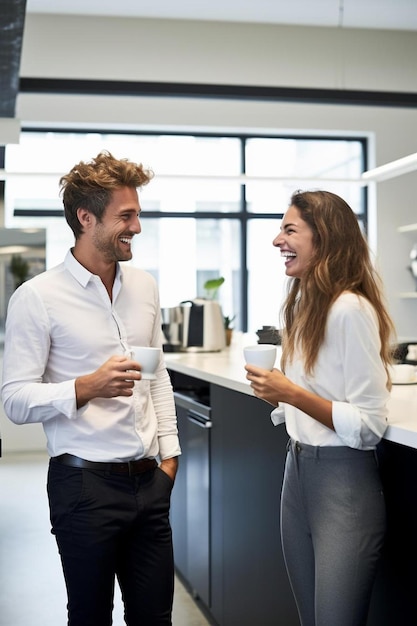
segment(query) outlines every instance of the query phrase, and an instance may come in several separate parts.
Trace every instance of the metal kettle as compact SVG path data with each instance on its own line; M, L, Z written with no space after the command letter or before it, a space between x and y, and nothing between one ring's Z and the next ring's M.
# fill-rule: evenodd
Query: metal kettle
M164 352L177 352L182 350L182 311L180 306L174 306L176 307L163 308L161 309L162 329L164 336L164 341L163 348Z
M219 351L225 348L226 343L223 313L220 305L217 301L201 298L197 298L193 300L185 301L180 304L182 312L182 349L187 351L198 352L210 352Z

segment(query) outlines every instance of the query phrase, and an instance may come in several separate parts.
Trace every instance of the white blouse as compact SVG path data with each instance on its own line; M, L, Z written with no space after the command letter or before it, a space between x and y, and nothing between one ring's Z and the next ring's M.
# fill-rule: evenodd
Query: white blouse
M290 437L297 441L315 446L348 446L352 448L368 450L375 447L382 437L387 426L387 402L389 398L386 372L380 357L380 342L377 317L372 306L365 298L346 291L333 303L328 316L325 339L318 356L313 375L309 376L305 373L302 360L295 355L292 363L286 365L286 375L291 381L319 396L332 401L332 417L335 430L331 430L319 422L293 406L283 403L271 413L271 418L274 424L285 422L287 431Z

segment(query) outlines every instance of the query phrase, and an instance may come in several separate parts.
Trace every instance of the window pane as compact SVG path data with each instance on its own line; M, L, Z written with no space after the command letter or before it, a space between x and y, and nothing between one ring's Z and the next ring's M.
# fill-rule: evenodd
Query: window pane
M75 164L82 160L89 160L102 150L108 150L117 158L127 158L149 167L158 175L238 175L241 170L241 146L239 138L162 135L119 134L91 132L38 132L22 132L19 145L9 145L6 152L6 167L8 171L32 171L59 172L66 173Z
M280 219L265 219L261 220L250 220L248 226L248 331L252 333L266 325L280 327L279 317L281 305L285 296L285 290L287 279L285 273L285 267L278 248L273 247L272 242L278 233L281 223Z
M321 185L313 185L307 181L303 185L300 180L297 186L288 182L264 183L251 183L246 185L246 191L247 211L253 214L281 214L285 212L289 205L292 194L298 190L324 189L334 193L343 198L357 215L361 215L364 210L362 191L361 187L346 183L328 183Z
M225 315L236 315L236 328L253 332L263 325L278 325L279 310L284 296L285 272L279 253L271 244L278 230L281 217L288 207L292 193L297 190L323 188L341 195L357 214L362 226L366 229L366 191L356 182L363 169L365 142L358 139L277 137L230 137L169 134L146 134L85 132L23 131L19 145L6 146L5 227L38 227L47 229L47 268L60 263L66 251L73 243L73 236L62 215L62 201L59 195L59 178L81 160L89 160L105 148L116 157L139 161L154 171L155 178L140 191L143 235L135 239L133 263L152 272L159 282L162 307L176 306L181 300L204 296L204 281L223 275L226 280L218 295ZM244 185L241 179L243 173L256 179ZM248 302L242 302L242 295L248 289Z
M210 212L231 213L238 212L241 207L241 189L240 184L220 181L208 182L196 181L192 179L186 181L159 179L157 177L141 190L141 202L143 210L156 210L164 213L175 212L187 213L198 212Z
M240 151L240 142L238 138L216 137L182 136L169 136L161 135L152 137L152 146L147 145L143 153L150 164L156 175L236 175L240 173L241 164Z
M246 173L251 176L270 176L279 180L268 182L254 182L247 186L248 211L256 213L276 213L279 205L286 207L293 192L299 189L325 189L341 196L351 205L353 210L359 214L362 210L361 188L351 182L340 182L349 179L359 179L363 168L363 142L354 140L267 138L251 138L246 141ZM327 179L322 182L318 180L308 180L318 178ZM282 178L288 178L282 182Z
M132 264L152 273L158 281L162 307L176 306L182 301L206 296L203 285L207 279L223 276L225 280L218 293L218 299L225 315L237 314L236 327L238 327L241 276L240 261L240 242L239 223L234 220L222 219L166 218L154 219L141 217L142 233L133 239L133 257Z

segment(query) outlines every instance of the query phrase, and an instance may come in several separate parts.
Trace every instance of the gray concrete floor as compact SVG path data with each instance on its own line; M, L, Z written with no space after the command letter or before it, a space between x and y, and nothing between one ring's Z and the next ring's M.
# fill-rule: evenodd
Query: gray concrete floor
M54 537L50 533L49 513L46 492L46 478L48 458L44 453L9 454L0 459L0 626L63 626L67 623L66 610L66 593L57 549ZM174 602L173 626L208 626L208 622L179 580L176 579ZM120 595L117 589L113 619L114 626L124 626L122 606Z

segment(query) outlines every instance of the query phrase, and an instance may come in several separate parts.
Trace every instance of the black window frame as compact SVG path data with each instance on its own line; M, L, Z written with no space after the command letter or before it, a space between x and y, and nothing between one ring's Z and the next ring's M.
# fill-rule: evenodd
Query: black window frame
M316 141L350 141L359 142L362 147L362 171L366 171L368 167L368 137L360 135L331 135L311 133L286 133L280 132L275 134L247 132L236 133L230 132L190 132L186 130L156 131L150 130L114 129L110 127L96 128L77 128L41 126L37 127L27 125L22 127L22 133L38 133L85 134L92 133L99 134L149 136L183 136L209 138L231 138L238 139L241 144L241 174L245 175L245 168L246 140L251 139L282 139ZM241 273L239 319L241 330L247 333L248 323L248 256L247 235L249 222L253 220L282 219L284 213L255 213L247 211L246 186L242 182L240 197L240 210L235 212L200 211L196 212L175 212L148 210L142 213L141 220L153 219L192 218L197 220L206 219L226 219L239 221L240 226L240 261ZM41 217L64 216L63 210L43 209L14 209L13 216L32 216ZM361 192L363 212L355 214L362 223L365 237L368 233L368 199L367 186L362 186Z

